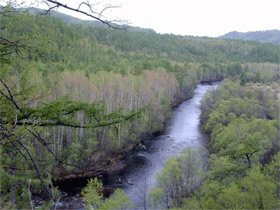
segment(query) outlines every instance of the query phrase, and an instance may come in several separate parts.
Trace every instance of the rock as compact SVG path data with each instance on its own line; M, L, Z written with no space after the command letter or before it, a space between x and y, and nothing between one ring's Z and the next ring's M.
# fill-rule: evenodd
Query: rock
M134 184L133 180L129 180L128 178L127 183L130 185L134 185Z

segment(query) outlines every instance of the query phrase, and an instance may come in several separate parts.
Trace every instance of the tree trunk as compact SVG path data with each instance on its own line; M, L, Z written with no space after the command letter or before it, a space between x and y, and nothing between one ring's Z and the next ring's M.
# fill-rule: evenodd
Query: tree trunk
M247 153L246 156L249 166L249 168L252 168L252 166L249 155Z
M12 183L11 188L11 201L13 205L16 205L16 183ZM14 177L14 171L11 171L12 176Z

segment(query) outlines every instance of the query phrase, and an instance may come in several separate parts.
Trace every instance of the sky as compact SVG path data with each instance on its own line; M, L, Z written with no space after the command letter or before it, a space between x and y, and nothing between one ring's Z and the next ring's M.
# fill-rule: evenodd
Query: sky
M237 31L241 32L280 29L280 0L101 0L98 2L103 2L104 4L99 4L100 8L109 1L110 1L112 5L117 5L121 4L121 8L108 10L106 14L109 17L123 19L127 20L131 26L136 26L153 29L159 33L166 33L180 35L205 36L214 37L222 35L231 31ZM60 0L69 5L70 4L76 1L73 0ZM70 14L83 19L87 19L87 17L71 13ZM58 11L65 12L69 14L69 11L58 10ZM92 2L96 2L96 0L91 0Z
M131 21L132 25L151 28L160 33L170 33L183 35L204 36L219 36L231 31L239 31L241 32L274 29L280 29L280 0L124 0L123 5L123 9L125 16Z

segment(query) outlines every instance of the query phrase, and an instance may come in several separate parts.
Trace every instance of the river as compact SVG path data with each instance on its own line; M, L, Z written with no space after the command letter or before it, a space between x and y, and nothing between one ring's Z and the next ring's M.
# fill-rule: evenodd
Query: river
M136 154L134 162L134 167L127 172L128 173L123 175L132 183L124 190L135 205L134 209L145 209L147 202L148 191L156 184L156 175L163 167L168 158L182 151L187 147L197 148L205 142L206 136L200 132L200 116L201 112L200 107L200 101L204 94L209 90L216 88L216 84L211 85L207 84L199 84L195 90L192 98L181 103L174 111L173 115L167 124L164 135L159 136L152 140L152 144L146 152L142 151Z
M125 171L115 177L110 177L112 186L117 184L118 180L123 180L121 186L134 204L134 210L146 209L147 204L148 191L156 184L156 175L163 167L167 159L188 147L196 148L202 145L206 141L206 136L200 132L200 116L201 112L200 107L200 102L202 97L208 90L215 89L217 84L213 84L201 84L196 87L192 98L183 102L175 109L171 118L168 122L163 135L158 136L154 139L150 140L150 145L146 151L141 151L131 156L130 165ZM84 209L85 205L80 194L77 194L72 196L64 194L58 203L57 209Z

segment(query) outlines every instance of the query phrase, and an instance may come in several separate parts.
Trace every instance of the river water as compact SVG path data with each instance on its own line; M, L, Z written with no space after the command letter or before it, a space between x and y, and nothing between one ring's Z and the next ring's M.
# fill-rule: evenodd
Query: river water
M174 111L173 115L167 125L164 135L159 136L152 140L152 144L147 151L137 153L134 162L134 167L127 172L128 173L123 175L128 179L130 184L126 187L125 191L135 206L134 209L145 209L147 206L148 191L156 184L156 175L163 167L167 159L188 147L196 148L202 145L206 138L207 137L200 132L200 116L201 112L200 107L200 102L202 97L208 90L215 89L217 85L215 84L211 85L207 84L199 84L195 90L192 98L181 103Z
M187 147L197 148L204 143L207 137L200 132L200 116L201 112L200 107L200 101L204 94L209 90L216 88L217 84L199 84L195 90L192 98L183 102L175 109L171 118L168 122L163 136L162 134L154 139L150 140L150 145L146 151L141 151L136 153L129 162L131 163L122 174L115 177L111 177L111 184L115 185L120 180L122 184L120 187L124 190L134 204L134 210L147 209L147 204L148 192L156 183L156 175L163 167L168 158L179 153ZM57 209L78 209L82 210L85 209L85 204L80 194L73 195L73 197L65 193L57 204Z

